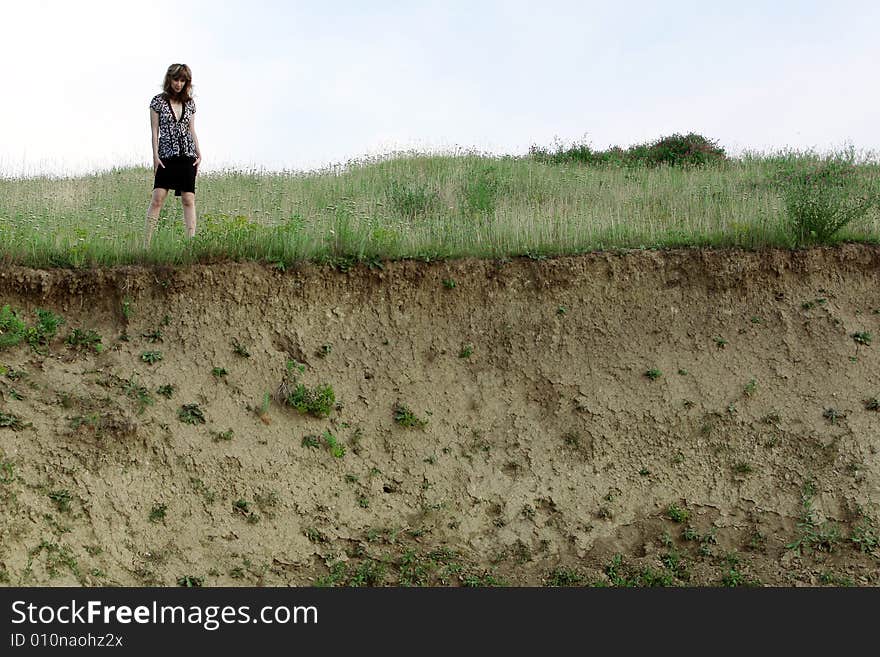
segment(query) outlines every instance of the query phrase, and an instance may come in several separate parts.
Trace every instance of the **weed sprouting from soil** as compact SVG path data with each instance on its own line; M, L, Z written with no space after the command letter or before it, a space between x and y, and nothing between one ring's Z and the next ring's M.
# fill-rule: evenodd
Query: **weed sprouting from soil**
M427 424L429 420L418 418L408 406L398 402L393 409L393 416L395 423L408 428L424 428Z
M178 417L180 421L186 424L205 424L206 420L202 411L197 404L187 404L180 407L178 413Z

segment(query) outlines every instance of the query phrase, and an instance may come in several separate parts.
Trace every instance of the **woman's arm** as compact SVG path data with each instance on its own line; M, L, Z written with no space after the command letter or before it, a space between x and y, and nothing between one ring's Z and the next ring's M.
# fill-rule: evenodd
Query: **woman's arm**
M194 124L195 119L194 115L191 115L189 123L189 129L193 139L195 147L196 155L196 159L193 164L196 168L200 163L202 158L201 155L200 147Z
M164 168L164 165L159 158L158 150L159 130L159 116L157 112L151 108L150 111L150 116L152 139L153 166L156 171L160 165Z

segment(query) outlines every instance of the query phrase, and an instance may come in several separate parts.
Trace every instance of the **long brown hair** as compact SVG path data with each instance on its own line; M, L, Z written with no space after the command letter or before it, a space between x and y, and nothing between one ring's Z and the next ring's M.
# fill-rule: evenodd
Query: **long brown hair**
M184 104L192 98L192 73L190 68L185 64L172 64L168 69L165 76L163 84L164 94L166 98L180 102ZM172 87L172 81L178 79L184 79L185 83L179 95L175 94Z

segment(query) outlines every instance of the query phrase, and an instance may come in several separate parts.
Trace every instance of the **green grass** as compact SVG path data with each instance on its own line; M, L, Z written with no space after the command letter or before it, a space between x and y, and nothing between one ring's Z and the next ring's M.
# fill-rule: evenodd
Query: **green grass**
M788 247L814 240L880 242L880 212L875 205L850 207L864 190L875 191L880 187L880 164L838 152L836 161L850 159L849 168L828 169L829 156L790 151L772 154L752 154L703 166L587 165L557 157L412 154L367 159L320 172L225 171L200 175L197 236L191 243L184 239L180 205L173 199L166 204L150 251L142 248L144 219L152 175L147 168L116 169L81 177L0 179L0 260L34 266L80 267L136 263L183 263L221 259L260 260L282 266L304 260L340 263L405 258L544 256L606 249L692 246L756 248L769 246ZM794 228L790 214L815 208L851 221L830 235L809 228L810 215ZM814 183L834 192L828 204L814 194Z

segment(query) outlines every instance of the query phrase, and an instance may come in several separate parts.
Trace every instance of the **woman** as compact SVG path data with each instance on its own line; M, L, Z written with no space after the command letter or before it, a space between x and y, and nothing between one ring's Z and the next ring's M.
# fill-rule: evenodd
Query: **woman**
M150 103L150 117L152 136L153 164L155 175L152 197L147 213L145 247L148 248L158 223L159 214L170 189L175 189L175 195L181 197L187 236L192 238L196 232L195 180L198 167L201 161L201 153L194 125L195 104L192 98L192 71L186 64L172 64L167 70L163 85L163 93L154 96Z

